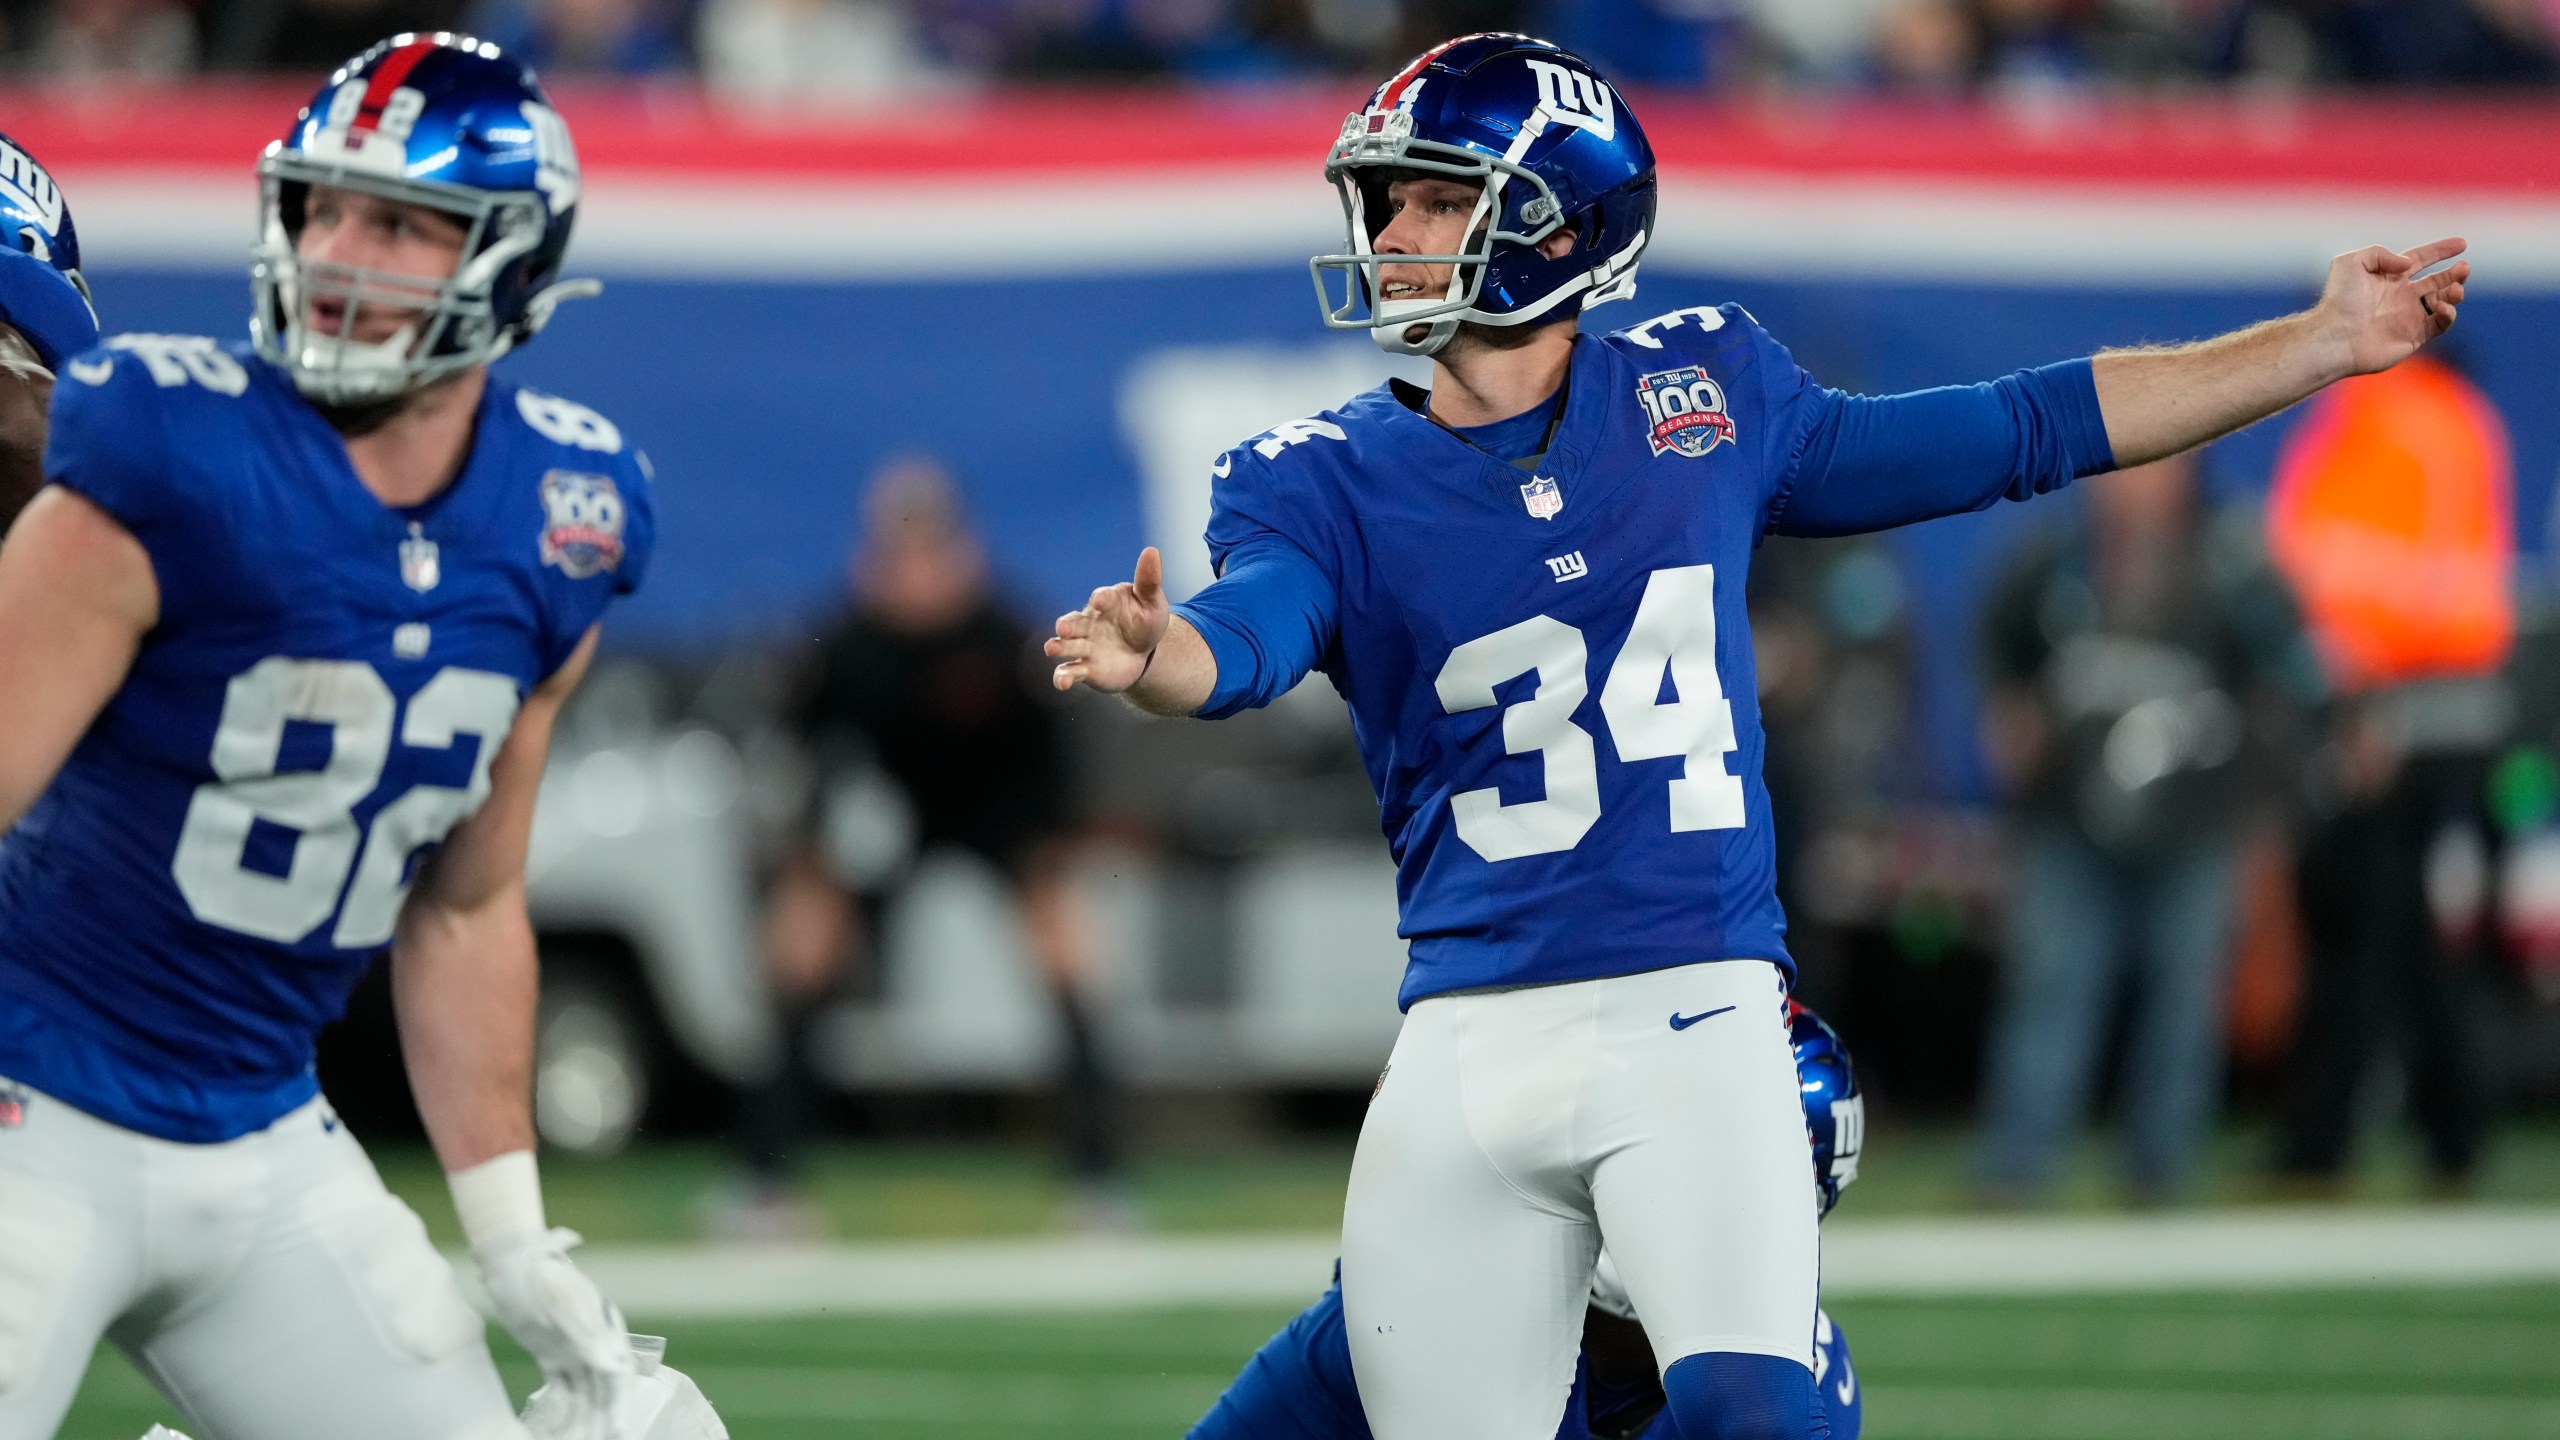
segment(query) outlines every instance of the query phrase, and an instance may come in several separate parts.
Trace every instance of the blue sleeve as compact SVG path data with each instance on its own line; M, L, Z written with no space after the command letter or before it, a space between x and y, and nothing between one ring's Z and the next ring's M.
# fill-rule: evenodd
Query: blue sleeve
M67 369L57 380L50 405L44 465L45 479L81 494L112 516L142 543L167 585L167 562L182 557L185 497L174 483L168 458L169 407L148 378L143 364L117 351L93 350L82 369Z
M614 600L637 590L653 557L656 536L653 469L645 454L629 446L607 457L562 456L584 467L566 478L575 481L601 480L616 501L609 522L590 495L580 521L601 528L610 526L615 546L605 563L594 572L547 565L544 573L551 577L541 614L543 661L541 674L546 680L568 662L587 633L601 622ZM544 481L545 525L557 523L559 516L549 512L551 479ZM608 472L600 478L585 473L598 467ZM564 467L552 471L551 476L563 476Z
M1372 1440L1353 1378L1338 1281L1324 1296L1296 1317L1256 1353L1206 1416L1188 1432L1186 1440Z
M1216 720L1270 703L1303 679L1333 644L1339 597L1331 578L1305 552L1281 537L1268 534L1225 550L1221 577L1190 600L1172 607L1206 640L1217 665L1216 687L1196 716Z
M1880 397L1854 396L1807 386L1801 401L1804 419L1786 484L1771 501L1768 530L1786 535L1827 536L1867 532L1987 507L2003 499L2026 499L2115 467L2088 360L2019 371L1994 382Z
M613 593L620 597L638 590L653 555L656 536L654 504L654 468L644 451L633 450L631 466L626 467L622 481L626 506L624 554L615 569Z

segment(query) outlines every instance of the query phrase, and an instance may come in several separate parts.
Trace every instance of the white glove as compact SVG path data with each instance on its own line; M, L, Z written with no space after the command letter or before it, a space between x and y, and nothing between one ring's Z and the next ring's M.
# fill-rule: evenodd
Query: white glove
M543 1425L535 1426L528 1411L527 1424L541 1440L619 1440L616 1417L636 1370L621 1313L571 1260L567 1252L581 1240L574 1230L529 1231L472 1249L499 1322L536 1359L557 1399L545 1408Z
M663 1364L664 1338L634 1335L628 1337L636 1374L624 1388L622 1401L614 1416L616 1440L728 1440L728 1431L696 1384L683 1373ZM530 1398L522 1418L527 1428L537 1435L557 1433L552 1412L571 1403L564 1392L548 1384Z

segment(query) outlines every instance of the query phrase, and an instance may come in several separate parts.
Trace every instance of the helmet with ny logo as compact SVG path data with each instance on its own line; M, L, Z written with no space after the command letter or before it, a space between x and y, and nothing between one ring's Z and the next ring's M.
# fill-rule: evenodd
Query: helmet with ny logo
M262 227L253 274L253 335L260 353L287 370L304 394L327 404L366 404L396 398L446 375L493 360L541 330L559 303L600 289L596 281L558 281L580 194L580 171L566 125L530 72L489 44L461 34L394 35L340 67L261 160ZM300 254L299 245L315 186L443 210L464 228L459 260L449 277L426 278ZM351 333L359 311L368 308L406 321L388 338L361 341Z
M1653 227L1656 199L1655 162L1649 143L1623 99L1586 61L1550 42L1515 33L1462 36L1423 53L1377 89L1363 109L1347 117L1325 165L1345 209L1347 250L1310 261L1325 321L1330 328L1370 330L1382 347L1397 353L1437 354L1465 321L1507 327L1575 314L1584 307L1633 295L1636 267ZM1373 247L1392 216L1387 188L1397 180L1440 175L1482 187L1461 249L1445 255L1383 255ZM1387 299L1379 275L1387 263L1452 266L1452 280L1441 298ZM1571 243L1555 257L1539 248L1558 232L1571 232ZM1327 273L1344 274L1338 301Z
M79 241L66 198L43 165L10 137L0 134L0 317L26 337L46 366L52 369L98 342L98 325L87 282L82 274Z

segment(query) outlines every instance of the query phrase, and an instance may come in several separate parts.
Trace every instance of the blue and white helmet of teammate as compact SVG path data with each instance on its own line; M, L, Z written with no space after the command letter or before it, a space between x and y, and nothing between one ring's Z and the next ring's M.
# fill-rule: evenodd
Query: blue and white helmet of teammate
M13 139L0 134L0 316L25 336L48 369L59 369L62 361L91 347L98 340L98 324L88 285L82 274L77 230L65 197L45 167Z
M1840 1192L1856 1178L1864 1127L1864 1102L1847 1049L1836 1031L1810 1008L1790 998L1788 1005L1791 1044L1796 1060L1809 1140L1812 1148L1820 1213L1827 1215L1839 1199Z
M285 369L303 394L325 405L360 405L390 400L459 370L490 362L539 331L560 302L598 291L597 281L558 281L580 194L580 172L566 125L530 72L486 42L454 33L394 35L338 69L261 160L262 231L255 255L253 334L259 354ZM313 185L340 187L452 212L467 228L461 263L439 286L382 271L297 257L294 247ZM373 344L315 330L310 321L314 299L416 312L415 321Z
M1325 164L1344 206L1348 249L1310 262L1327 326L1368 330L1390 352L1431 355L1443 349L1463 321L1504 327L1554 318L1634 293L1636 267L1653 230L1656 196L1654 153L1632 113L1587 61L1553 44L1517 33L1463 36L1423 52L1379 87L1362 110L1348 116ZM1419 173L1477 182L1483 189L1460 254L1382 257L1372 246L1391 217L1386 189L1392 180ZM1385 299L1379 271L1389 260L1456 267L1447 293L1440 297ZM1540 243L1569 229L1573 244L1553 257ZM1326 277L1336 269L1348 277L1338 304Z

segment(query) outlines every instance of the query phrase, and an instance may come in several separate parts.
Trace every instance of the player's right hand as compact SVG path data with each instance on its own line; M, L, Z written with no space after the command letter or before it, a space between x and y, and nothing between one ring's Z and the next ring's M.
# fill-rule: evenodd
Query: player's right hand
M1053 685L1063 692L1081 683L1099 692L1117 694L1138 682L1168 628L1171 610L1162 585L1163 564L1157 548L1146 547L1138 559L1132 581L1094 590L1085 609L1058 617L1055 636L1045 643L1045 654L1060 661L1053 673Z
M474 1255L501 1325L536 1359L558 1400L546 1409L539 1440L617 1440L616 1413L635 1369L622 1314L568 1256L580 1238L573 1230L555 1228L527 1233L475 1248Z

